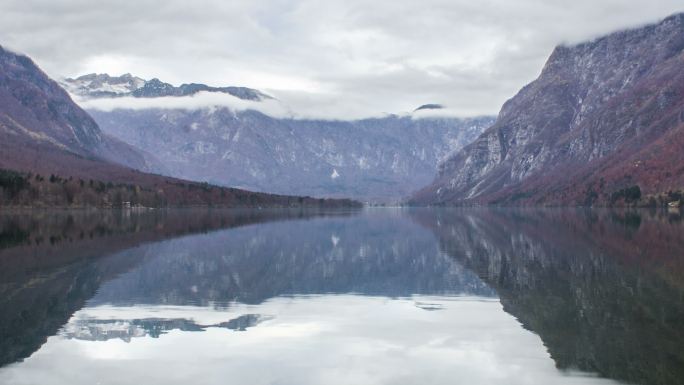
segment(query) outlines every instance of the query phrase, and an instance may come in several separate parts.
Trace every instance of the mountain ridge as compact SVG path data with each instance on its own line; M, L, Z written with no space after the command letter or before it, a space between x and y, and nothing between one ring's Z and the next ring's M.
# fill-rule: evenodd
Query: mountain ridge
M93 73L73 78L65 78L59 83L71 93L75 95L88 98L121 97L129 96L139 98L149 98L171 96L177 97L184 96L191 96L201 92L225 93L243 100L258 101L272 99L272 97L258 90L245 87L230 86L226 87L215 87L199 83L186 83L176 86L162 81L157 78L146 80L128 73L118 76L112 76L106 73L99 74Z

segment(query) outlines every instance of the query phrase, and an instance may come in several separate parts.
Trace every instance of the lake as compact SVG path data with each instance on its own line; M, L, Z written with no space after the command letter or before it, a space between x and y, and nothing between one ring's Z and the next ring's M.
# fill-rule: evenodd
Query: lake
M0 384L423 384L675 384L684 382L684 223L679 212L560 209L401 209L380 208L351 211L251 210L52 211L0 214Z

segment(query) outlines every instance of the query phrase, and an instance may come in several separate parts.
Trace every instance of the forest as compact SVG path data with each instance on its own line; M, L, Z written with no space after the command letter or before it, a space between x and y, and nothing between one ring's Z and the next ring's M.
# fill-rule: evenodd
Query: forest
M361 207L360 203L346 199L323 199L307 197L298 197L260 193L202 183L162 178L154 185L143 186L135 184L115 183L100 180L65 177L53 174L45 175L30 172L26 173L0 168L0 207L27 207L34 208L47 207L82 208L148 208L181 207L322 207L330 208L341 207Z

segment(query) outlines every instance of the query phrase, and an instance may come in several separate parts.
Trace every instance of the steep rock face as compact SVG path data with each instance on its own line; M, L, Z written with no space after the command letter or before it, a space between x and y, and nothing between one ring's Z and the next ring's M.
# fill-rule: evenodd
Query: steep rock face
M684 13L669 17L658 24L621 32L571 47L561 46L554 50L538 79L525 87L503 106L495 124L483 133L476 141L443 163L435 183L414 196L413 203L426 204L490 203L523 204L591 204L608 200L612 192L631 185L639 185L644 192L660 192L684 186L684 153L681 149L684 142L684 58Z
M163 109L89 111L105 132L139 148L155 154L164 164L167 175L266 192L288 194L354 198L373 201L397 201L431 182L437 172L437 164L447 156L471 141L493 122L489 117L475 119L390 117L352 121L301 120L274 118L255 111L236 112L226 108L189 110Z
M1 145L5 151L11 152L15 151L22 152L22 147L40 145L69 152L81 157L107 160L143 170L151 168L152 157L147 157L128 145L101 132L95 121L83 110L73 102L67 93L62 88L39 69L28 57L15 54L0 47L0 133L4 136Z
M102 135L96 123L90 118L86 112L73 103L66 92L37 68L33 62L27 57L18 55L0 48L0 96L2 103L1 117L4 131L12 135L26 135L70 150L79 153L85 153L103 142Z

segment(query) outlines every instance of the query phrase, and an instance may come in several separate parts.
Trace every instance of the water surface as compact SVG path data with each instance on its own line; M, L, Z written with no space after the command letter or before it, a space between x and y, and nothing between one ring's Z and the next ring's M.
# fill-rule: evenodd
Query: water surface
M684 380L684 226L678 213L557 210L447 209L372 209L358 212L254 211L51 212L0 215L0 384L442 384L600 384L616 383L677 384Z

